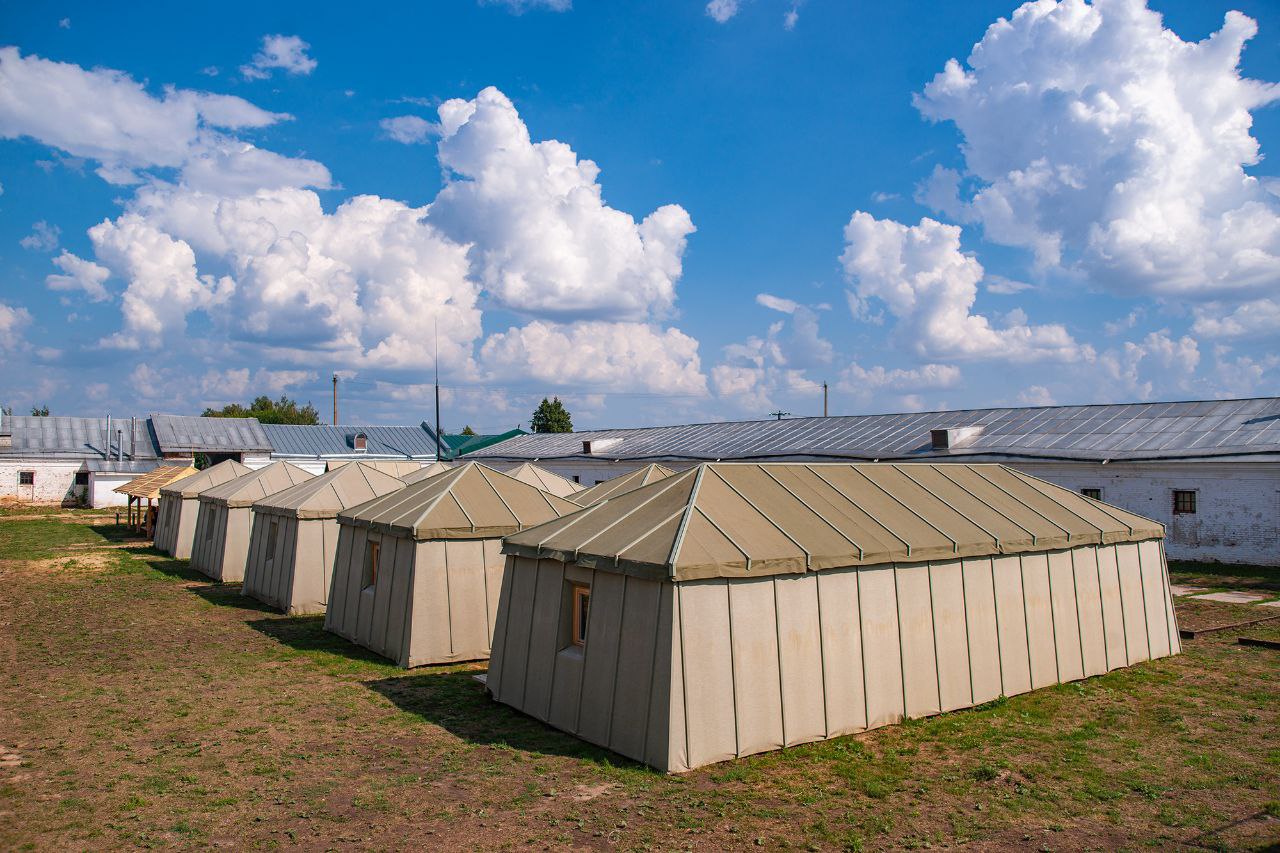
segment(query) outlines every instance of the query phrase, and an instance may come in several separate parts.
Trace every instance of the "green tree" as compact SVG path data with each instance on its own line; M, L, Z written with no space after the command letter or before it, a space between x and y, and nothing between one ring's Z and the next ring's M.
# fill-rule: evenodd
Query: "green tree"
M557 396L549 401L545 396L531 418L531 430L535 433L564 433L573 431L571 416Z
M48 405L45 404L41 407L32 407L31 412L31 416L36 417L50 417L50 411Z
M202 416L211 417L243 418L254 417L263 423L315 425L319 423L318 412L309 402L304 406L300 407L297 402L282 395L279 400L274 401L265 395L256 397L248 407L235 403L229 404L218 410L207 408Z
M462 431L460 435L469 436L474 436L477 434L470 425L466 425Z

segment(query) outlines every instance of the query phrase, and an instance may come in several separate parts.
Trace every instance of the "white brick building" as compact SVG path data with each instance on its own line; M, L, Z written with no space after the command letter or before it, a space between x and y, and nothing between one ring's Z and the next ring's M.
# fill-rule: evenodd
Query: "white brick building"
M1169 558L1280 565L1280 397L1240 400L998 409L740 422L521 436L466 455L501 468L527 461L589 486L655 461L678 470L703 461L931 461L1000 462L1164 523Z

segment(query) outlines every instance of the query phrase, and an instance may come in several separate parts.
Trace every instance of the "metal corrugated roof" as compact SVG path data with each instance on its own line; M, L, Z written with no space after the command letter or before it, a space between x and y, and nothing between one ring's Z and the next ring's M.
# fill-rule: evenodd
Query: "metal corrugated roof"
M318 457L344 456L391 457L411 459L435 459L435 437L421 426L305 425L262 424L262 428L275 456ZM354 449L354 438L357 433L364 433L367 438L366 449L363 454Z
M1231 400L988 409L720 423L521 436L469 454L469 458L517 460L571 459L704 461L797 458L872 460L951 458L973 456L1075 460L1116 460L1199 459L1241 455L1280 454L1280 397ZM930 430L982 426L979 436L951 450L933 450ZM617 439L604 453L584 454L583 440Z
M161 450L167 453L221 452L270 452L272 447L257 418L222 418L151 414L151 424Z
M56 416L37 417L29 416L7 416L3 418L5 432L11 435L10 447L0 450L0 455L43 456L54 458L103 458L106 441L107 418ZM122 450L126 461L131 457L131 448L136 448L136 459L153 459L160 455L145 417L135 418L132 441L129 434L130 418L111 418L110 452L113 459ZM122 435L117 439L116 430L122 430Z

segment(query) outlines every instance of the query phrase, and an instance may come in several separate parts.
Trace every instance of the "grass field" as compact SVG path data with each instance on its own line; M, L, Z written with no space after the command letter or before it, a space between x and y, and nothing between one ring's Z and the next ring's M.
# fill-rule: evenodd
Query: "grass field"
M230 846L343 848L704 848L871 849L960 845L1045 849L1181 847L1204 849L1261 849L1280 840L1280 652L1235 645L1238 633L1280 641L1280 621L1185 642L1184 655L960 712L715 766L678 777L664 776L571 738L490 701L472 677L483 665L402 671L323 631L319 617L289 618L270 612L125 536L112 525L95 526L53 515L27 520L0 519L0 849ZM1280 590L1275 570L1176 566L1176 581L1211 578L1209 585ZM1177 609L1184 628L1270 615L1271 609L1182 600Z

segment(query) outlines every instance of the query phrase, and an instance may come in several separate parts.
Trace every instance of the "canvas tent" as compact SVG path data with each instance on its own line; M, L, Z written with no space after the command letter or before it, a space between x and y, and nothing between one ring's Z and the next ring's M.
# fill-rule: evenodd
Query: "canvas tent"
M1159 524L998 465L708 463L506 539L507 564L486 687L496 699L577 736L674 773L743 755L860 731L1078 679L1180 651Z
M190 460L183 460L181 464L161 465L115 488L115 492L126 495L127 501L128 523L140 528L151 524L150 510L159 499L161 488L193 474L195 470ZM146 503L145 513L143 505L144 499ZM147 529L148 536L153 531Z
M311 474L287 462L276 462L204 491L199 495L200 508L192 549L191 566L219 581L232 582L243 580L253 513L253 504L260 499L312 478Z
M583 490L581 485L573 481L551 472L531 463L523 463L506 471L507 475L516 479L534 486L563 498L574 499L575 494Z
M414 484L433 477L439 474L454 469L450 463L442 462L431 462L417 470L405 474L399 475L400 479L407 484Z
M674 473L671 469L659 464L651 463L628 473L596 484L573 495L571 499L583 506L589 506L670 476Z
M327 602L338 537L337 512L407 487L405 483L371 463L355 462L343 465L255 502L242 593L293 615L324 612Z
M581 509L575 504L477 463L468 463L338 514L338 551L324 627L405 667L488 658L504 565L500 537Z
M420 462L411 460L339 460L331 459L326 461L326 471L330 472L347 464L361 464L397 478L417 473L424 467Z
M178 559L190 559L200 505L198 498L201 492L250 472L248 467L234 460L226 460L160 488L160 504L155 533L154 544L156 548Z

